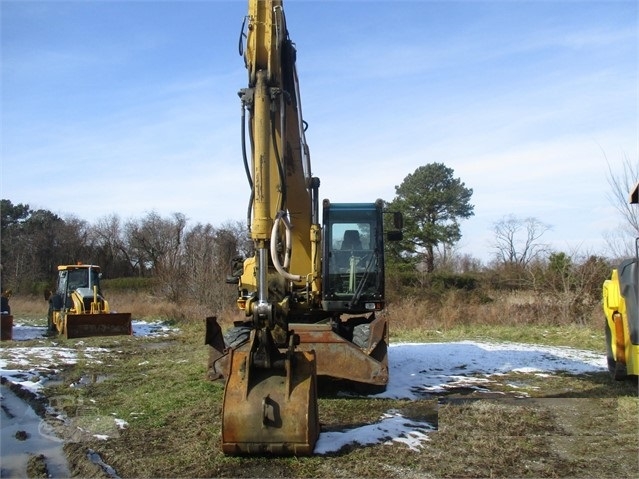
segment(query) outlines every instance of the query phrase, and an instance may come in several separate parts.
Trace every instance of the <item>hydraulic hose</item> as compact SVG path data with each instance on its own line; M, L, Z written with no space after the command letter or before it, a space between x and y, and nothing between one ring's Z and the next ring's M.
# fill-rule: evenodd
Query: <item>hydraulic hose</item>
M290 281L296 282L301 281L303 277L300 275L295 275L288 272L284 269L289 267L290 263L292 237L291 234L291 226L285 212L279 211L276 216L272 229L270 243L271 255L271 259L275 268L281 276ZM281 264L277 252L277 243L278 231L280 222L283 222L285 229L285 250L284 265Z
M271 133L273 148L275 155L276 163L281 186L280 188L281 194L280 203L278 206L278 210L283 210L286 206L287 192L285 180L283 167L280 154L277 143L277 137L275 125L275 120L274 113L271 109L270 117L271 129ZM284 140L284 134L282 129L281 138L282 136L282 143Z
M246 109L244 103L242 103L241 126L241 147L244 167L250 189L250 195L249 202L247 206L247 226L250 230L251 224L252 207L254 196L254 191L253 182L248 161L248 157L246 147ZM252 135L250 135L251 144L252 142Z
M244 167L248 182L251 189L253 189L253 182L248 161L246 146L246 109L243 103L242 105L241 124L241 147Z

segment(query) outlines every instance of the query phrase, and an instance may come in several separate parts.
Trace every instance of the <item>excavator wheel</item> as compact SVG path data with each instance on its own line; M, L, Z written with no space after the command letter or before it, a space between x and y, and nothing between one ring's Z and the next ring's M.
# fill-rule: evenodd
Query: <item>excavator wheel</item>
M234 326L227 331L224 335L224 341L227 348L235 348L245 343L249 340L252 327L248 326Z

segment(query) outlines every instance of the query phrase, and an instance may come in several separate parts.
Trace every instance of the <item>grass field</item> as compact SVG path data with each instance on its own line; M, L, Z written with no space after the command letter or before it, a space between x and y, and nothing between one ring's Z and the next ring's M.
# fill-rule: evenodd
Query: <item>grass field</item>
M180 310L147 297L128 298L124 296L111 299L117 310L132 311L135 319L169 320L180 332L150 337L85 338L80 340L46 338L2 345L2 358L10 358L12 348L55 348L77 352L75 363L47 366L59 370L43 392L68 418L64 425L58 420L57 431L68 440L65 446L71 471L78 477L108 477L105 468L88 459L91 450L120 477L381 477L389 478L438 477L637 477L639 471L637 455L639 406L636 383L611 381L604 370L575 373L558 370L546 375L515 371L479 377L468 370L459 375L480 381L480 387L463 385L409 399L350 397L334 394L320 394L319 407L323 434L378 422L387 411L395 411L407 420L434 426L412 450L402 441L381 441L366 445L353 443L331 453L304 458L228 457L220 453L222 384L205 381L207 353L203 339L203 319L210 311ZM552 320L508 321L522 312L494 307L483 318L475 305L445 305L439 308L407 304L389 307L391 342L450 343L466 340L566 346L604 354L603 332L594 309L592 324L554 324ZM42 325L44 307L29 311L32 300L13 298L13 312L24 311L24 321ZM469 358L455 357L450 360L465 363ZM24 366L8 363L7 369Z

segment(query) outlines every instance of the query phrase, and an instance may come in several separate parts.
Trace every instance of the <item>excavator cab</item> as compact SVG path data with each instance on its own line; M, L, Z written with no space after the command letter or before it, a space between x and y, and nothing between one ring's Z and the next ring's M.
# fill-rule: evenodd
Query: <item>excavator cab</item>
M331 203L325 199L323 212L324 232L322 306L325 311L359 314L384 309L384 248L382 203Z

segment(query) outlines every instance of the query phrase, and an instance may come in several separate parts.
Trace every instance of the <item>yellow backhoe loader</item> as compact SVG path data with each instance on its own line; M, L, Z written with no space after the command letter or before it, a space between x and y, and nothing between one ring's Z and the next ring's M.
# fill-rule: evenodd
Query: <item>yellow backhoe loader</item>
M627 259L621 262L618 268L612 270L611 278L605 281L603 285L603 307L606 319L605 330L608 369L612 377L617 380L623 380L630 376L639 377L639 237L635 242L635 257ZM639 204L639 182L630 194L630 203Z
M58 265L58 272L57 283L55 292L49 290L45 294L45 300L49 301L48 322L48 328L50 332L56 332L70 339L75 338L98 336L132 335L131 313L114 313L100 290L100 267L95 265L77 264L75 265Z
M209 378L225 380L222 427L222 451L227 454L260 454L305 455L312 454L319 433L317 387L328 381L336 381L345 386L378 391L384 390L388 381L388 324L384 314L384 241L401 239L401 214L390 214L388 224L393 223L393 230L384 235L385 202L379 200L368 203L335 203L323 199L320 223L319 179L312 176L309 152L305 137L307 126L302 114L296 64L296 50L289 36L281 0L248 0L249 8L243 24L240 48L248 73L248 86L239 92L242 105L242 151L250 192L248 223L255 254L234 264L232 282L238 286L237 306L245 313L245 319L223 334L215 316L206 319L206 343L210 347ZM359 188L354 181L353 192Z

